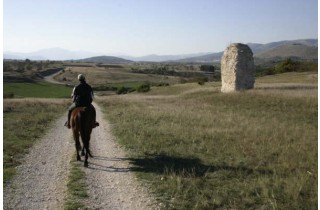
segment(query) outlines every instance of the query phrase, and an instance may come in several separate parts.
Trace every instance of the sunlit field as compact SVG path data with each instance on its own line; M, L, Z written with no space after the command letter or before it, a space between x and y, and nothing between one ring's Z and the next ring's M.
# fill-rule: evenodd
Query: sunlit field
M95 66L77 67L66 67L65 72L61 74L56 77L57 80L66 83L74 84L78 83L77 77L80 73L85 75L87 80L89 84L97 85L101 85L113 83L126 82L141 82L147 81L151 83L165 82L170 84L179 82L179 78L176 77L159 75L143 74L132 73L130 65L125 65L118 68L110 67L99 67Z
M317 167L317 134L318 130L317 87L314 81L308 81L309 74L300 77L301 81L289 80L281 75L258 79L254 90L236 93L224 94L220 92L220 83L207 83L204 87L194 83L157 88L146 94L131 94L123 96L113 96L100 99L99 103L104 107L106 117L112 124L112 131L118 141L128 149L132 166L132 170L137 172L141 179L150 186L164 209L317 209L318 176ZM277 84L270 84L270 81L277 81ZM288 76L296 77L294 72Z
M4 104L3 115L3 143L4 151L3 149L4 157L3 161L4 173L4 182L9 181L16 172L16 167L20 164L23 157L28 151L28 149L42 137L50 125L52 121L66 112L69 102L68 100L60 99L4 99L3 106Z

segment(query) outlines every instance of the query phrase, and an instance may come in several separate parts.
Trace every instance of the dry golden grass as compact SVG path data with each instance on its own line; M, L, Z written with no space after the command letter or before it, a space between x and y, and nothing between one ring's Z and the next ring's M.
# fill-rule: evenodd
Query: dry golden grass
M170 76L152 75L145 74L131 73L130 66L124 66L124 68L110 68L91 66L93 67L68 67L65 72L55 77L58 81L65 82L71 84L78 84L77 75L81 73L85 75L88 83L93 85L100 85L113 83L128 82L137 81L135 82L143 81L147 81L152 83L165 82L170 84L179 82L179 78ZM67 81L63 81L64 77Z
M256 80L256 82L261 83L291 83L314 84L318 84L318 72L291 72L289 73L285 73L274 75L266 76L262 77L258 77Z
M112 96L100 99L100 103L105 108L106 116L112 123L113 132L121 144L125 145L131 154L132 170L138 172L139 176L152 186L159 200L165 204L164 209L317 209L317 132L318 128L317 113L317 89L307 84L283 84L283 79L275 77L277 84L268 84L257 82L256 89L243 92L224 94L220 92L220 83L208 83L202 87L197 84L186 84L167 87L155 88L147 94L131 94L123 96ZM287 85L295 87L290 89Z
M67 108L69 104L69 100L61 99L4 99L3 104L3 123L4 121L3 131L4 139L3 137L4 155L3 165L4 167L4 182L9 181L15 173L16 166L20 164L20 162L24 155L28 150L43 134L52 121L58 117L60 117L62 113L66 112Z

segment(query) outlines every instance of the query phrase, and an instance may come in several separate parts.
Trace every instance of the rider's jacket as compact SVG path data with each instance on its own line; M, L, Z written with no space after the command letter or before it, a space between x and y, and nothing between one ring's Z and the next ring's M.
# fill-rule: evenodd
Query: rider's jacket
M82 81L76 86L75 86L72 93L73 101L76 105L77 107L82 106L88 106L92 103L93 99L93 92L92 87L85 82L86 81Z

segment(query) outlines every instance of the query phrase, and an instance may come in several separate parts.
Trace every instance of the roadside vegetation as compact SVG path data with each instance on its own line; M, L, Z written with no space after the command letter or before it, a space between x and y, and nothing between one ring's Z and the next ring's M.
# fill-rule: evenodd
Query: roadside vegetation
M10 180L15 173L15 168L20 164L23 157L28 151L29 148L41 138L53 120L62 115L66 110L69 100L59 100L57 99L53 100L47 99L17 99L19 100L4 99L3 104L3 148L4 158L3 156L4 179L5 183Z
M16 83L4 83L3 87L4 91L4 98L23 98L27 97L34 98L70 98L71 96L72 88L61 85L53 84L43 81L41 82L28 82L20 83L22 82Z
M85 173L83 170L83 164L78 161L76 161L76 156L74 156L72 161L71 163L71 167L67 185L68 193L68 195L65 201L64 209L67 210L85 209L84 198L88 198L87 187L86 183L85 182Z
M256 65L256 76L259 76L272 75L290 72L317 72L318 68L318 63L313 61L308 61L296 60L291 58L287 58L279 61L271 61Z
M70 97L71 89L60 85L52 84L45 82L38 82L36 83L8 83L4 85L5 91L10 90L12 93L13 97L18 97L21 99L4 99L3 121L4 121L3 131L4 135L3 141L4 149L4 157L3 162L4 172L3 174L5 183L9 182L16 173L16 167L21 164L24 155L28 153L29 149L43 136L52 122L66 112L67 108L70 104L70 100L58 99L57 98ZM82 164L77 163L75 160L71 162L71 167L69 175L67 187L68 189L68 195L65 201L65 209L70 210L82 208L85 208L83 199L88 198L85 181L85 175L82 169ZM20 98L21 97L31 97L26 99ZM54 98L56 99L44 99L46 98Z
M181 76L185 72L202 71L200 65L160 64L147 63L125 66L85 64L64 64L60 62L41 62L42 66L36 62L27 60L4 62L4 98L61 98L70 97L71 88L41 81L40 73L49 68L66 68L56 79L72 86L77 83L77 73L85 73L89 82L102 96L104 91L112 91L122 95L113 95L104 99L98 99L105 110L107 119L112 123L112 130L118 141L129 151L132 168L144 182L150 186L164 209L210 209L214 208L235 209L317 209L317 146L318 117L317 102L317 86L318 80L317 63L288 60L257 67L256 89L244 92L227 94L220 93L221 83L211 78ZM3 115L4 119L4 183L8 182L15 173L15 168L32 145L40 138L51 122L65 112L71 101L60 99L4 99ZM69 194L64 208L71 209L85 208L81 200L87 196L84 181L84 174L76 163L71 163L71 169L68 185ZM172 70L180 73L166 74Z
M111 96L99 102L104 108L106 117L111 123L113 132L120 144L124 145L129 152L133 171L137 172L138 176L152 188L159 202L164 204L163 209L317 209L318 176L317 165L317 140L318 124L317 97L309 97L310 93L317 95L317 88L302 89L306 94L295 95L294 91L289 94L274 94L273 91L282 91L282 87L275 87L272 91L261 89L236 93L224 94L219 91L220 83L212 82L201 86L195 83L156 88L145 94L131 94L124 96ZM274 79L280 82L279 75L274 75ZM257 82L258 87L264 85ZM307 78L310 74L302 76Z

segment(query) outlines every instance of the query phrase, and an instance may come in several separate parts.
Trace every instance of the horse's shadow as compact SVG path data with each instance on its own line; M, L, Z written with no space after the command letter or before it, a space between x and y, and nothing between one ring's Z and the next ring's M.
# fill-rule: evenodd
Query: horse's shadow
M128 168L117 168L108 166L104 166L99 164L94 163L89 163L89 168L97 170L102 170L108 172L129 172L129 171L145 173L150 173L162 175L170 173L176 174L183 177L200 177L204 176L207 172L214 172L223 170L230 171L237 173L238 172L242 174L249 175L255 173L265 175L269 175L274 173L270 170L266 169L256 169L244 166L229 166L225 164L217 165L207 165L203 163L200 159L196 158L190 158L170 156L163 154L158 155L145 155L144 157L134 158L118 158L102 157L94 156L93 158L101 160L110 161L127 161L130 163ZM94 167L90 167L91 164Z
M244 166L229 166L225 164L217 165L208 165L204 164L201 160L197 158L193 158L177 157L160 154L162 155L148 155L142 158L129 158L131 165L130 171L134 171L146 173L163 174L167 174L169 173L176 174L183 177L200 177L204 176L207 172L214 172L222 170L237 172L248 175L255 173L263 174L265 175L274 173L270 170L266 169L255 169Z
M109 166L108 162L111 161L125 161L128 159L124 158L116 158L97 156L93 156L92 159L97 160L99 160L97 164L97 161L92 162L92 161L89 162L88 169L100 171L111 172L129 172L130 170L130 168L124 168Z

